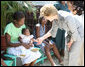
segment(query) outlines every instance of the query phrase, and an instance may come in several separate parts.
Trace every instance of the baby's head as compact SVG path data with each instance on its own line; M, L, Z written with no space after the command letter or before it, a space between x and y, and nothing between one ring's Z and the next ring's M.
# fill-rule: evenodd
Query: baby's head
M23 28L22 30L22 34L29 36L30 34L30 32L28 28Z

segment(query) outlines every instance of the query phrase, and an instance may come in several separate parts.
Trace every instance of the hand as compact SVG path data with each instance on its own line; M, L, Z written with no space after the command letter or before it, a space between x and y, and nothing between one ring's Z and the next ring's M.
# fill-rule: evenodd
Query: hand
M33 43L29 43L30 48L31 47L34 47Z
M33 41L35 42L39 42L38 41L34 39Z
M30 45L25 43L22 43L22 47L23 46L27 49L31 48L30 47Z
M70 51L73 41L72 37L70 41L67 45L68 45L68 50Z
M37 45L41 44L43 42L43 38L41 37L39 38L38 38L35 40L39 43Z
M68 50L70 51L72 44L70 41L67 45L68 45Z

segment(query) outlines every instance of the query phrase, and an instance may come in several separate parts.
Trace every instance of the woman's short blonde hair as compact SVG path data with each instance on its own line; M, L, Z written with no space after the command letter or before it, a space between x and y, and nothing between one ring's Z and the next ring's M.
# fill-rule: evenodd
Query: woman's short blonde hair
M58 14L57 10L53 4L47 4L43 6L40 10L40 16L44 16L57 15Z

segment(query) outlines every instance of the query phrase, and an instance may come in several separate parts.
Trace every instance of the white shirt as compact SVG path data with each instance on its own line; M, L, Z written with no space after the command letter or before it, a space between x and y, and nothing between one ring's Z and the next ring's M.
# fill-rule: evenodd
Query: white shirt
M19 35L22 39L23 44L24 43L27 43L27 45L34 36L32 35L27 36L22 34L20 35Z

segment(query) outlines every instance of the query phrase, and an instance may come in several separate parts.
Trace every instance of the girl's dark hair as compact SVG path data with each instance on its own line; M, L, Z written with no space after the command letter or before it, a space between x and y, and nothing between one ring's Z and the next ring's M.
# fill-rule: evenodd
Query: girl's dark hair
M16 12L15 12L13 16L13 20L17 20L18 21L25 17L24 13L22 11L18 11Z
M42 20L44 17L39 17L38 21L39 20L38 22L41 24Z

